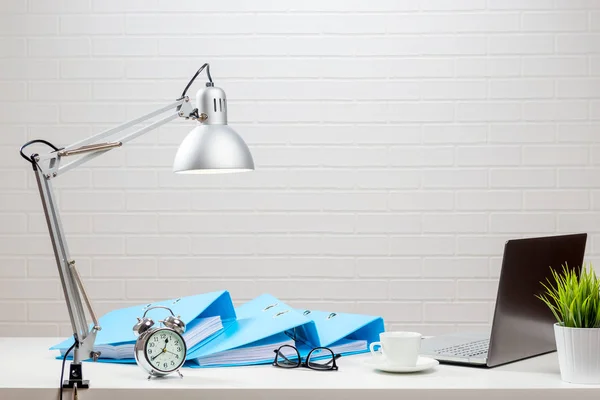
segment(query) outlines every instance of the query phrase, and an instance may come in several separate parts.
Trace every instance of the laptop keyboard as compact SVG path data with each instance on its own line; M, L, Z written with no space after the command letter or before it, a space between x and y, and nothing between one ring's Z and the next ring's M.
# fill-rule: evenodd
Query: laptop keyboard
M483 355L487 355L489 346L489 339L485 339L464 344L447 347L435 350L436 355L441 355L461 357L474 357Z

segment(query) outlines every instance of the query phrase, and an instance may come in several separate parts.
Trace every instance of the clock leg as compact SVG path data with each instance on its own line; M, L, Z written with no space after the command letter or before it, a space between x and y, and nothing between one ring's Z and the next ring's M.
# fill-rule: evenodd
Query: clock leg
M179 371L181 370L177 370L178 375L179 373L180 378L183 378L183 376L181 372Z
M147 380L151 380L152 376L153 375L148 375L148 376Z

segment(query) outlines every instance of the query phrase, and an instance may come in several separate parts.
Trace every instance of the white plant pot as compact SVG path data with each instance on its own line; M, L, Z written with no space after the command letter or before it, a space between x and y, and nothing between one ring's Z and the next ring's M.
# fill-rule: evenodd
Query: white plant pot
M600 328L567 328L557 323L555 323L554 328L558 357L562 381L580 384L600 384Z

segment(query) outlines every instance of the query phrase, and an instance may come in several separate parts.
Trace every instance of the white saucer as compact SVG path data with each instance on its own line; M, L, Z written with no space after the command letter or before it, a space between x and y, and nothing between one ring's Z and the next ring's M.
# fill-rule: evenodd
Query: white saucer
M388 362L384 357L375 356L365 362L365 366L366 365L377 370L386 372L403 373L407 373L423 371L427 370L436 366L440 363L436 360L428 357L419 356L416 366L401 366L392 364Z

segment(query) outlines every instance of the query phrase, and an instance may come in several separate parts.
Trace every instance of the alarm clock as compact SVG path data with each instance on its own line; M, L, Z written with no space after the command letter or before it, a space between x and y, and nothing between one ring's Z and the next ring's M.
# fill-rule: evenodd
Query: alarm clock
M176 317L170 308L162 306L154 306L146 309L143 315L134 326L133 330L137 338L134 348L134 354L136 362L141 368L149 374L148 379L155 377L162 377L174 372L177 372L182 379L183 376L179 370L185 361L187 352L187 347L182 335L185 330L185 323L181 321L179 316ZM158 321L164 326L154 327L155 323L151 318L146 317L148 311L159 308L168 310L172 314L163 320Z

